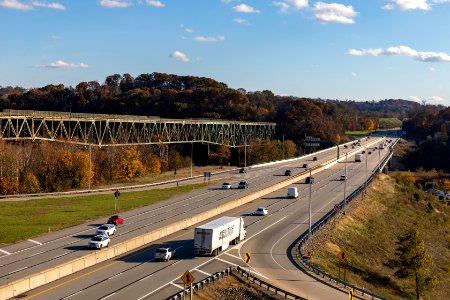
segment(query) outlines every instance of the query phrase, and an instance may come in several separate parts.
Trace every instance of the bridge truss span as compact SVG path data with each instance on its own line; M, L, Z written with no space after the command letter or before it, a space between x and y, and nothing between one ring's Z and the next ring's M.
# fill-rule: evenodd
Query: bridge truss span
M120 115L87 114L63 112L37 111L3 110L0 114L0 139L12 141L28 140L35 141L41 140L71 143L83 145L98 145L98 147L154 144L187 143L197 142L215 144L226 144L232 147L238 147L246 145L250 141L257 138L264 139L272 139L275 132L276 123L232 121L228 120L206 119L165 119L156 117Z

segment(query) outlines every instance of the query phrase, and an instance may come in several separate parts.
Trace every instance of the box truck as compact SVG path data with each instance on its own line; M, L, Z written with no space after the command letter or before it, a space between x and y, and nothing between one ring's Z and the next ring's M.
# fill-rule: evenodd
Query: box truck
M355 154L355 162L361 162L362 155L360 154Z
M194 235L194 255L216 255L220 252L228 248L230 244L234 245L246 238L246 231L244 227L244 221L242 217L229 217L225 216L195 228Z
M287 196L287 198L293 199L291 198L297 198L299 195L297 187L288 187Z
M384 143L380 143L379 148L380 149L384 149Z

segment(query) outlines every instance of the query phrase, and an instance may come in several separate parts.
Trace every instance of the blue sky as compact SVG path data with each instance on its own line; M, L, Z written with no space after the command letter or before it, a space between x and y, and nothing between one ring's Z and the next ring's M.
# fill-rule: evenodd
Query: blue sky
M59 0L52 1L30 0L0 0L0 86L40 87L49 84L75 85L82 81L98 80L101 84L107 75L129 73L135 77L143 73L159 72L210 77L236 88L243 88L249 91L269 89L277 94L303 97L362 100L376 100L390 98L400 98L450 106L450 0L352 0L344 1L278 0L274 1L250 0Z

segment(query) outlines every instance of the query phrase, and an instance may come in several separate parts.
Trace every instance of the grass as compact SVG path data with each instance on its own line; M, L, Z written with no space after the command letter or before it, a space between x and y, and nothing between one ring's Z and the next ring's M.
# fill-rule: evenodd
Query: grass
M369 194L343 218L337 221L336 226L329 225L330 228L319 233L315 247L313 262L328 273L338 276L340 263L336 255L344 249L349 255L347 281L391 299L415 299L415 286L413 278L399 279L393 276L395 271L388 262L395 257L396 242L399 236L416 223L419 228L420 234L424 238L426 249L433 259L433 264L429 272L437 278L437 286L425 294L422 299L450 299L450 237L450 207L430 197L415 188L396 183L394 179L384 175L381 180L374 182L371 186Z
M402 124L401 120L400 120L396 118L379 118L378 120L379 128L390 129L396 128L400 128Z
M107 217L115 213L114 207L115 203L113 193L106 194L72 197L38 199L26 201L0 202L0 245L7 244L34 237L47 232L59 230L103 217ZM154 189L145 191L129 192L122 192L119 199L121 212L144 206L170 198L178 194L185 193L204 186L203 184L189 185L164 189Z

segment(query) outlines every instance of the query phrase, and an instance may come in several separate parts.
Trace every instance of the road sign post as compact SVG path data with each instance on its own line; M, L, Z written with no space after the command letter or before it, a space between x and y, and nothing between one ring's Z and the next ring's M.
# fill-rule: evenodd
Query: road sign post
M181 276L181 280L182 280L184 284L184 288L183 295L185 292L186 286L190 286L190 299L192 300L193 296L193 294L192 283L193 283L195 279L193 275L188 271L187 271Z
M119 207L119 211L120 209L120 203L119 206L118 205L117 206L120 194L120 192L121 191L117 190L114 192L115 200L115 211L117 211L117 207Z
M243 258L244 263L246 264L247 270L247 282L249 279L249 268L251 260L251 256L250 252L246 252Z
M349 289L348 296L348 300L354 300L354 289Z

